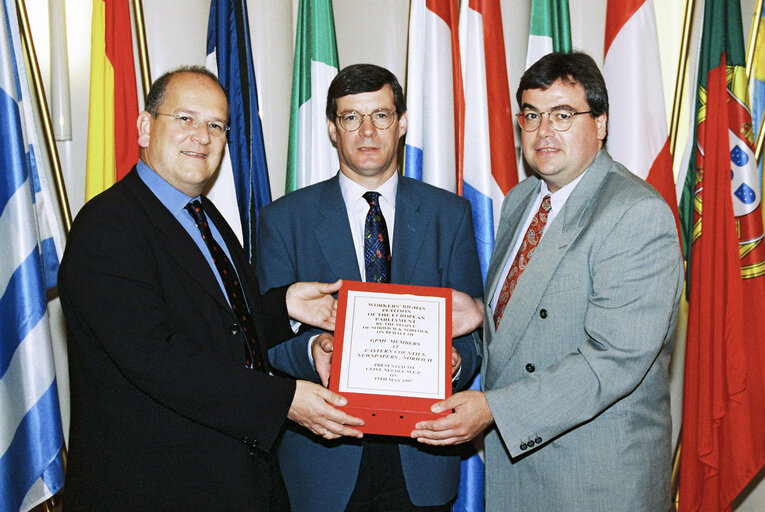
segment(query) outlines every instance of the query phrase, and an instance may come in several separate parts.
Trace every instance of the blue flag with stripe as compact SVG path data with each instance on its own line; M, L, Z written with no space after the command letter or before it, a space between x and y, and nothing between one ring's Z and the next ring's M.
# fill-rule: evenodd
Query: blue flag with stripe
M251 262L254 254L253 243L257 221L257 212L271 200L270 189L261 122L259 111L246 4L245 0L212 0L210 9L207 44L207 67L216 73L226 92L229 103L229 121L231 129L228 135L228 148L243 236L243 245Z
M23 67L16 9L14 0L4 0L0 32L0 252L4 255L0 259L0 419L0 512L29 510L57 492L62 487L64 478L62 463L63 436L47 309L47 290L55 286L61 244L42 166L29 98L26 73Z

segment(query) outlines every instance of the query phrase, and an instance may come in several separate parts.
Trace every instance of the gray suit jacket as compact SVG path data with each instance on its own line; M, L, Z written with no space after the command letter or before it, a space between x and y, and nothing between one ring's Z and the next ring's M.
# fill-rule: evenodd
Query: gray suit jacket
M670 431L668 368L683 280L683 268L674 219L666 203L656 191L601 151L545 233L506 307L499 329L495 331L489 307L485 310L482 384L496 423L486 436L486 510L659 511L669 507ZM492 297L501 277L501 272L541 185L539 179L533 176L512 189L503 203L502 216L486 284L486 297Z
M256 270L263 291L297 281L333 282L339 278L360 281L359 270L345 206L338 180L336 176L328 180L290 193L262 209L259 221ZM477 297L481 295L481 280L469 203L453 194L409 178L400 176L397 191L391 274L391 283L453 288ZM298 426L289 426L279 447L279 460L293 511L341 511L345 509L356 482L362 454L362 442L351 438L327 441ZM428 447L407 438L397 438L403 473L411 500L418 506L442 505L456 495L459 478L460 461L454 449ZM274 367L298 378L320 381L308 357L308 339L319 331L310 329L270 351L269 356ZM467 388L480 364L475 344L469 335L452 340L462 359L462 369L454 391Z

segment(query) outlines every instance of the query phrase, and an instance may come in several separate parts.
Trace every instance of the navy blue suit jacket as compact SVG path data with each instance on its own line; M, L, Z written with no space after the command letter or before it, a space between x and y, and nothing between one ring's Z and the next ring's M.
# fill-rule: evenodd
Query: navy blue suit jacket
M338 279L361 280L345 206L338 180L336 176L328 180L288 194L261 210L259 222L257 252L257 276L263 291L297 281L333 282ZM482 285L469 202L456 195L412 179L400 177L397 192L391 275L391 283L454 288L475 297L482 296ZM343 511L356 483L362 452L362 443L354 438L328 442L302 428L290 425L279 447L279 460L293 511ZM408 492L413 503L419 506L443 505L457 494L460 459L452 449L426 447L406 438L400 438L399 450ZM320 382L308 357L307 346L309 338L320 331L308 330L268 352L274 367L298 378ZM452 341L462 358L462 369L454 390L467 387L481 363L471 336L465 336Z

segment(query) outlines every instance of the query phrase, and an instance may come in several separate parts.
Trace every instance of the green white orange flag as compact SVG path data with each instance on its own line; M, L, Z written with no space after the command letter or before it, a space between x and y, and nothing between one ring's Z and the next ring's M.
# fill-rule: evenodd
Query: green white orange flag
M89 106L85 197L86 201L107 188L127 174L138 159L138 154L136 119L138 114L135 71L133 57L130 11L128 2L115 0L93 0L91 48L90 102Z
M302 187L327 179L335 174L339 167L337 156L328 135L325 111L328 86L338 71L338 63L332 5L331 0L300 0L298 15L293 74L288 157L285 192L288 193Z
M747 84L740 3L728 0L706 0L699 61L696 109L695 148L687 174L680 208L689 274L687 285L689 306L686 349L679 493L679 511L730 511L731 502L765 464L765 322L761 321L765 300L765 250L761 212L761 188L754 157L752 123L747 104Z
M571 41L570 22L568 0L532 0L526 65L527 69L540 58L551 52L570 52L572 48Z

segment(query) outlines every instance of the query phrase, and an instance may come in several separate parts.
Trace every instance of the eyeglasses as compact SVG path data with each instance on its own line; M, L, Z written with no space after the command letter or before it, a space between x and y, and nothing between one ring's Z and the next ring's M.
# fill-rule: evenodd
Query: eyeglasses
M547 114L549 122L552 128L560 132L568 130L571 126L575 116L582 114L589 114L593 111L586 111L578 112L565 109L556 109L548 112L540 112L528 111L517 114L520 126L523 131L532 132L536 131L540 126L543 114Z
M172 117L177 121L182 130L186 131L190 131L198 129L200 122L189 114L183 113L171 114L158 112L154 115L160 115ZM227 123L220 121L208 121L206 124L208 132L211 136L217 137L221 137L231 128Z
M369 114L362 114L355 111L344 112L337 115L336 118L339 122L340 126L346 131L351 132L359 129L363 122L363 118L368 116L375 127L380 130L384 130L390 127L395 120L396 112L388 109L379 109Z

